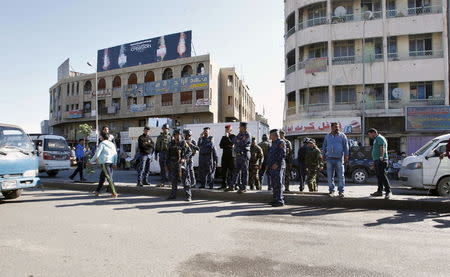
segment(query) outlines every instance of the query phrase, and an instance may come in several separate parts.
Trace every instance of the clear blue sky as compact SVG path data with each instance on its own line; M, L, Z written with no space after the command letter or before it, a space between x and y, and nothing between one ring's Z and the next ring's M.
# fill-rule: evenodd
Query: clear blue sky
M264 108L271 127L282 127L283 87L279 80L284 79L283 70L283 0L218 0L214 1L200 0L179 0L163 1L151 0L119 1L44 1L7 1L3 3L0 12L0 27L2 39L0 46L2 72L0 76L0 122L20 125L28 132L40 132L40 122L48 118L49 88L56 83L57 67L67 58L71 58L71 65L75 71L92 72L85 61L95 62L97 50L106 47L186 30L192 30L194 47L197 55L210 53L217 66L235 66L250 87L259 112Z

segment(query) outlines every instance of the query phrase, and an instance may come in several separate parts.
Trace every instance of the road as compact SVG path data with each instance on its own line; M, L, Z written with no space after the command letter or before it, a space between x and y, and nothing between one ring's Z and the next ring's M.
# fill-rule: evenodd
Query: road
M262 204L254 204L199 200L188 203L141 196L122 195L117 199L95 198L83 192L56 190L29 190L20 199L13 201L0 201L1 219L0 252L0 276L255 276L450 276L450 267L447 260L450 255L450 215L419 212L288 206L274 209Z

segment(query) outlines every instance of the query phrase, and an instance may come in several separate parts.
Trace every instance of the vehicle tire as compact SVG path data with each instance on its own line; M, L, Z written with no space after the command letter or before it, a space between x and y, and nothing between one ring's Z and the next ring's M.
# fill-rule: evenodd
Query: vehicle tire
M23 189L19 189L15 190L7 191L2 192L2 193L6 200L7 199L15 199L21 196L22 190Z
M50 177L54 177L58 174L58 170L53 170L51 171L47 171L47 175Z
M368 174L366 170L362 168L358 168L353 171L351 177L352 175L352 181L357 184L361 184L366 182L368 178Z
M450 197L450 177L446 177L442 179L441 179L438 184L437 187L437 191L440 196L449 197Z
M293 181L299 181L300 177L299 171L298 168L294 167L292 167L291 170L290 180Z

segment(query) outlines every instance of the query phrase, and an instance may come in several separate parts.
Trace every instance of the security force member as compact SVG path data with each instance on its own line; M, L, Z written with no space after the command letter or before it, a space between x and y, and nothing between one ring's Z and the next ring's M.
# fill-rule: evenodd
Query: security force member
M168 162L167 158L168 154L168 146L170 142L172 139L169 133L169 128L168 124L163 124L161 133L157 138L155 152L155 158L157 161L159 157L160 170L161 180L161 186L169 182L168 177Z
M155 145L153 141L149 135L150 127L145 127L142 135L138 139L138 149L141 156L138 174L137 181L137 187L141 187L144 185L150 185L148 182L148 177L150 173L150 166L153 152L154 152Z
M278 129L274 129L270 131L270 136L272 144L269 150L268 159L267 164L270 178L273 189L273 200L270 204L274 207L284 206L284 199L283 195L284 183L284 172L286 168L286 164L285 160L286 154L286 145L285 141L280 138Z
M248 184L248 176L250 155L250 151L251 139L250 135L247 131L247 122L241 122L239 128L240 130L238 135L233 139L234 149L236 155L233 173L233 185L241 185L237 193L242 193L246 192L246 188ZM239 182L241 176L241 184Z
M263 134L262 139L262 141L257 145L262 149L264 157L263 160L263 164L262 162L261 168L259 172L259 176L261 185L265 185L263 183L263 177L267 170L267 162L269 149L271 145L269 141L268 142L268 138L267 134ZM265 179L268 180L269 180L269 178ZM268 182L269 184L270 187L270 182Z
M188 173L186 169L186 161L188 160L192 153L190 148L186 142L180 139L180 130L177 129L173 131L173 140L169 143L168 148L168 156L167 154L169 169L169 174L172 186L171 193L168 200L176 199L177 188L181 181L184 188L186 201L191 201L191 197L192 197Z
M221 139L220 144L220 148L224 150L221 159L221 161L222 179L223 177L221 189L227 190L225 189L230 188L235 184L232 184L232 178L234 163L233 142L232 142L235 136L232 132L232 128L231 125L225 125L225 135Z
M188 173L190 186L194 188L196 184L195 173L193 163L193 158L199 150L199 148L195 140L192 140L192 131L189 129L187 129L183 131L184 135L184 138L186 142L190 148L192 153L191 154L187 161L186 165L186 169Z
M200 188L206 188L207 185L211 189L213 189L215 171L217 164L218 159L214 145L214 141L213 137L209 135L210 127L205 127L201 137L200 137L198 141L199 153L199 174Z
M314 139L308 139L308 146L309 150L306 152L305 161L307 173L307 184L310 192L318 192L318 183L317 178L319 170L323 168L322 157L320 149L318 148Z
M249 181L250 189L253 190L256 188L257 190L261 190L261 185L259 177L259 171L262 165L264 158L263 150L256 143L256 138L252 136L252 139L250 151L249 172Z
M280 138L285 141L286 147L286 159L285 157L286 165L286 169L284 173L285 174L284 178L285 184L284 182L285 188L285 192L290 192L289 188L289 184L291 175L292 163L293 150L292 143L288 140L285 138L285 134L284 130L280 130L279 132L280 134Z

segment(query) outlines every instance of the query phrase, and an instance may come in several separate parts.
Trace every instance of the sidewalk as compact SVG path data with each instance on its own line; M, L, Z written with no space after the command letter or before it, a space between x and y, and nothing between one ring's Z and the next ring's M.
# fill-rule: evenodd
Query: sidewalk
M298 182L290 186L291 193L285 194L286 203L290 205L322 206L329 207L339 207L369 209L385 209L396 210L400 209L423 210L435 212L450 212L450 199L436 196L427 195L428 191L424 190L412 189L402 186L400 182L393 181L392 184L393 197L389 200L382 198L372 198L368 196L377 189L375 184L356 184L348 183L346 186L345 199L331 198L327 195L328 187L325 183L319 184L319 193L299 192ZM159 183L159 176L151 176L149 181L153 185L150 187L146 186L142 188L135 187L136 173L133 169L128 171L114 171L114 177L116 186L119 193L167 197L170 191L168 186L161 188L153 186ZM193 199L203 199L227 201L268 203L272 198L272 193L266 190L258 191L249 191L244 194L239 194L231 192L226 192L216 189L212 190L206 189L193 189ZM44 188L53 188L74 190L91 191L95 189L99 171L85 177L90 183L79 183L71 181L68 177L71 172L65 171L60 173L56 178L49 178L42 174L40 175ZM182 189L178 194L182 196ZM217 182L215 188L220 186Z

